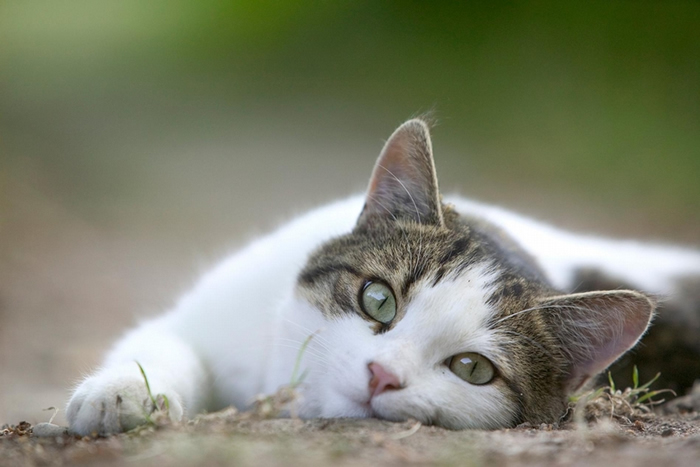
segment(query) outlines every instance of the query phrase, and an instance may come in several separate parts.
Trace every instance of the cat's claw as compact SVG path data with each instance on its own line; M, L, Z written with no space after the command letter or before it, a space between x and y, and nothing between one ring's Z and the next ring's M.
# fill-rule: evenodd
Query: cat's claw
M145 382L134 364L135 371L131 368L104 370L90 377L81 383L69 401L67 409L67 416L71 432L84 436L89 435L107 435L131 430L140 425L146 424L156 409L167 409L169 417L173 420L181 420L184 412L180 396L156 379L149 377L151 394L147 390ZM155 398L159 407L155 407L151 395ZM157 402L167 400L166 404Z

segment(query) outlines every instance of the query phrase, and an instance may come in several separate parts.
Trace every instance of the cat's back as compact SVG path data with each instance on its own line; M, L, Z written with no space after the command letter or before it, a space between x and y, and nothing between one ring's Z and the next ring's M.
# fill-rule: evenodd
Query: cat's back
M617 240L591 235L571 233L496 206L484 204L459 197L449 197L446 201L453 204L458 212L482 219L501 229L537 260L552 284L560 290L570 291L578 287L583 278L591 274L604 278L617 288L623 287L632 288L666 297L675 294L680 279L693 278L696 282L700 280L700 250L656 243L631 240Z

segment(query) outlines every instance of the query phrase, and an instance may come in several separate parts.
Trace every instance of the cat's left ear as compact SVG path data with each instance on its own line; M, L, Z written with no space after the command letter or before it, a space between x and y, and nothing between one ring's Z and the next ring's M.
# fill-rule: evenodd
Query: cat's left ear
M358 220L358 228L379 220L410 221L423 224L440 225L444 224L436 173L433 160L432 147L428 126L425 122L419 119L413 119L404 123L394 132L386 143L375 165L371 178L364 208Z
M624 353L635 345L649 326L655 306L651 299L642 293L626 290L587 292L549 298L542 304L549 309L548 317L554 321L553 326L557 329L562 348L569 361L569 373L564 384L567 392L573 392L580 388L586 381L604 370Z

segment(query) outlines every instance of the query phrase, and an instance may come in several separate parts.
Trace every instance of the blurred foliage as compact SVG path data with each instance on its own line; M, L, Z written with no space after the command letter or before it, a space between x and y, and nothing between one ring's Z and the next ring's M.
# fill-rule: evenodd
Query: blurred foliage
M111 112L122 126L75 130L69 140L117 131L130 138L161 133L168 120L187 113L202 102L210 102L211 119L230 111L263 124L273 117L293 120L293 125L308 128L347 124L346 133L384 137L404 118L435 108L440 121L438 146L444 147L445 180L454 187L465 181L489 188L485 178L520 191L528 187L550 193L567 192L603 206L612 198L618 206L647 210L663 221L679 223L692 216L697 224L700 190L700 6L697 1L495 1L491 2L343 1L93 1L40 2L7 0L0 7L0 100L4 137L25 156L42 133L65 134L65 122L77 114L98 120ZM70 167L80 150L61 151L61 163ZM91 157L109 143L103 141L84 150ZM31 154L50 157L52 148L40 147ZM202 124L200 137L207 137L208 124ZM328 119L328 111L342 116Z

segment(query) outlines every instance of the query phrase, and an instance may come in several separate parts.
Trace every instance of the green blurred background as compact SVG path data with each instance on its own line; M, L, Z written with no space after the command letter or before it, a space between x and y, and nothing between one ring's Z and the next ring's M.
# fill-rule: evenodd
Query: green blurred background
M14 381L0 396L0 423L47 418L39 409L64 403L68 386L87 370L134 316L150 315L166 307L204 269L224 253L305 208L364 189L375 157L388 136L404 119L433 110L439 122L433 135L441 189L504 205L569 228L598 233L698 244L700 227L700 3L696 1L472 2L365 1L61 1L5 0L0 7L0 381Z

